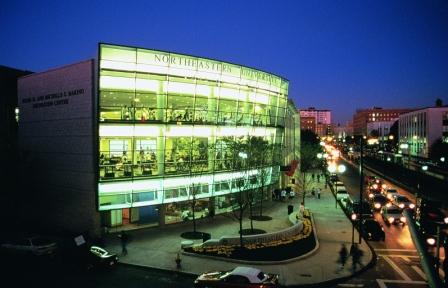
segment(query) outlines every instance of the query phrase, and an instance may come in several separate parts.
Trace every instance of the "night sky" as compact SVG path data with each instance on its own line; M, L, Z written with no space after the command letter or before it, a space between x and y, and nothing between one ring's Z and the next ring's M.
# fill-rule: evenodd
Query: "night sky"
M443 98L444 104L448 104L448 1L334 1L227 1L223 0L187 1L107 1L80 0L76 1L3 1L0 10L0 65L38 72L90 58L96 57L98 41L170 51L218 59L256 68L282 76L290 80L290 94L299 108L313 107L333 110L334 123L342 123L352 118L355 109L375 106L397 108L433 106L436 98Z

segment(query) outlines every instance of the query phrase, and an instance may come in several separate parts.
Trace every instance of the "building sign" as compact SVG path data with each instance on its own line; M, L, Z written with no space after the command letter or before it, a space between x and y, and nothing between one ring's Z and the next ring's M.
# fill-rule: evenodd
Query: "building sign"
M37 108L41 108L69 104L70 97L71 98L85 93L85 89L73 89L75 90L64 91L31 97L23 98L21 102L23 104L32 104L33 109Z

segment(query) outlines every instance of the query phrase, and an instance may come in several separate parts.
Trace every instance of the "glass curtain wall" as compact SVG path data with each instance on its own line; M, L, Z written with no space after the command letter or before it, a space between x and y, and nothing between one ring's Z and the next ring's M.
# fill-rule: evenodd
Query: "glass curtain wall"
M217 196L215 200L224 209L230 200L228 194L238 192L232 183L235 178L248 177L256 178L257 169L253 169L244 175L232 164L235 160L231 142L256 136L277 148L283 143L288 87L288 82L280 77L250 68L214 60L158 51L129 47L101 44L99 66L99 210L106 210L166 203L172 203L164 213L171 213L176 202L190 200L193 196L202 199ZM262 165L269 170L269 185L279 180L279 164L270 162ZM256 181L251 181L253 188L257 185Z

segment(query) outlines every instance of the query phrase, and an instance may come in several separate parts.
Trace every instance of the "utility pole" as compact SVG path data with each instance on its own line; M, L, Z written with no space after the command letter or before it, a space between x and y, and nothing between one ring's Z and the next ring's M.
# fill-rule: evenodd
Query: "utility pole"
M360 139L360 163L359 167L360 173L360 182L359 201L359 213L360 213L358 222L358 226L359 244L361 244L361 238L362 240L361 233L362 235L361 230L363 210L363 188L364 184L363 167L363 136L361 136Z

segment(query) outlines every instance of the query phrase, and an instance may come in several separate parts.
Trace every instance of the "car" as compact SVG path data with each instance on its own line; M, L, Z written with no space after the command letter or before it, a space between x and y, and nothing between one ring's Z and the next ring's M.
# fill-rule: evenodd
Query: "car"
M403 216L402 211L399 207L395 205L390 204L388 205L383 206L381 211L382 217L385 223L389 225L398 223L399 224L405 224L407 219Z
M400 195L396 189L392 188L388 188L383 190L384 191L383 194L391 201L393 200L394 196L399 195Z
M397 206L401 209L413 209L415 208L415 204L409 200L406 196L398 194L399 195L394 195L392 200L393 204Z
M365 238L369 240L376 241L385 241L385 234L384 229L380 223L375 219L371 218L367 219L362 220L361 225L361 232L364 237Z
M339 179L339 178L337 174L335 173L331 173L330 176L330 181L333 183L340 180Z
M440 204L436 202L422 199L420 206L416 207L415 216L415 223L418 229L423 236L426 240L426 243L430 246L435 246L437 242L436 240L438 235L437 231L437 227L442 223L446 223L445 220L448 216L443 212L439 206Z
M333 183L335 191L336 190L339 188L337 187L344 186L344 183L342 181L338 180L339 181L336 181Z
M345 187L346 186L338 186L336 190L336 199L339 200L344 200L350 197L349 196L349 195Z
M357 219L360 219L360 207L362 204L362 217L363 219L370 218L374 218L373 212L370 203L364 200L361 203L362 203L360 206L360 201L359 200L355 200L353 201L348 203L347 206L347 210L350 215L354 213L357 217Z
M381 192L386 186L381 179L377 178L375 178L375 180L368 185L369 192L372 193L376 194L377 193L381 193Z
M110 253L105 249L101 247L97 246L91 246L89 249L87 256L86 263L86 267L88 270L93 269L102 269L111 267L115 267L118 262L118 258L117 254L113 253Z
M7 241L1 245L2 250L8 253L16 253L32 255L40 256L45 255L53 255L57 250L57 243L52 240L42 236L32 236L30 237L24 237Z
M273 287L279 287L278 279L280 275L276 274L270 274L262 272L260 269L251 267L238 266L232 270L226 271L216 271L208 272L204 273L197 277L194 283L194 288L205 287L248 287L252 288Z
M378 211L390 201L383 195L381 194L374 194L370 199L372 207L372 208L374 211Z

